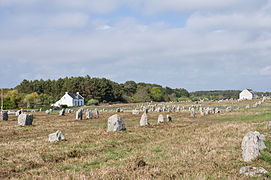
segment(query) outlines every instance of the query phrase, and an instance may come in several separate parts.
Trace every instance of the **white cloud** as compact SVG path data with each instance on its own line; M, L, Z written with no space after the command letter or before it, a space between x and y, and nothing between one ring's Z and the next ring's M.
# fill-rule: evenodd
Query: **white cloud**
M262 68L260 72L261 75L268 75L266 76L271 75L271 66L267 66L263 68Z
M85 27L88 23L89 22L89 18L86 14L80 13L65 13L61 14L57 14L56 16L51 17L48 23L48 26L54 28L81 28Z

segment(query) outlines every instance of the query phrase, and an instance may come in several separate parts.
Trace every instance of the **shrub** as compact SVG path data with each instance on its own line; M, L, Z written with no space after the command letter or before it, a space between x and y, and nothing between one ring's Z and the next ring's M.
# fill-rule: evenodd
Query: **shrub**
M99 101L95 99L91 99L88 101L88 105L98 105L99 103Z

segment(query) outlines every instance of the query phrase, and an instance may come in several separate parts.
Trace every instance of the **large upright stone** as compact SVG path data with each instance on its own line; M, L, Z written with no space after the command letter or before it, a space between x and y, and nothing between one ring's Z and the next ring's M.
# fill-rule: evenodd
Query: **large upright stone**
M0 120L8 120L8 112L6 111L2 111L4 112L0 113L1 117L0 115Z
M31 114L20 114L18 117L18 125L21 126L32 125L33 119L33 115Z
M163 123L164 121L164 117L161 113L158 117L158 123Z
M83 110L81 107L76 113L76 120L82 120L83 118Z
M65 115L65 111L64 107L61 111L60 109L59 116L64 116Z
M107 131L121 131L126 129L125 126L125 125L122 119L119 115L116 114L108 118L108 127Z
M55 133L49 134L49 142L54 142L58 141L65 140L65 138L61 131L59 130L58 129Z
M140 126L147 126L148 124L147 112L146 114L145 111L141 117L140 122Z
M260 154L260 150L262 150L266 148L265 143L264 145L265 136L256 131L254 132L248 132L244 137L242 141L241 147L242 149L242 157L245 162L251 161L257 158Z

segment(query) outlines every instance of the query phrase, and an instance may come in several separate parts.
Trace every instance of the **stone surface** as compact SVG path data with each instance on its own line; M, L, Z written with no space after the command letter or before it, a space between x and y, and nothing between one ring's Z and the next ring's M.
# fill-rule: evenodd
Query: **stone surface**
M168 122L172 122L172 119L170 115L167 115L167 120Z
M61 131L59 130L58 129L55 133L49 134L49 142L54 142L58 141L65 140L65 138Z
M226 108L226 112L232 112L232 107L230 106Z
M94 119L95 118L99 118L99 112L96 108L93 112Z
M126 129L125 126L125 125L122 119L119 115L116 114L108 118L108 126L107 131L121 131Z
M143 115L141 117L140 122L140 126L147 126L148 124L148 122L147 113L143 113Z
M61 109L63 110L60 110L59 115L60 116L64 116L65 114L65 109Z
M264 135L260 134L260 133L256 131L254 132L248 132L244 137L242 141L241 147L242 149L242 157L245 162L251 161L257 158L260 154L260 150L262 150L266 148L265 144L264 143L265 138Z
M195 109L193 108L190 109L191 117L195 117Z
M86 114L86 119L92 119L93 117L93 115L91 111L87 111Z
M163 123L164 121L164 117L161 113L158 117L158 123Z
M256 177L262 176L264 174L268 173L264 168L260 167L245 166L240 169L240 174L243 174L247 176Z
M46 114L50 114L50 110L46 110L45 112Z
M8 112L7 111L3 111L2 114L0 111L0 116L1 114L0 119L1 120L8 120Z
M82 120L83 118L83 110L81 107L76 113L76 120Z
M18 117L18 125L21 126L32 125L33 119L33 115L31 114L20 114Z
M18 115L22 114L22 110L18 110L16 113L16 116L20 116Z

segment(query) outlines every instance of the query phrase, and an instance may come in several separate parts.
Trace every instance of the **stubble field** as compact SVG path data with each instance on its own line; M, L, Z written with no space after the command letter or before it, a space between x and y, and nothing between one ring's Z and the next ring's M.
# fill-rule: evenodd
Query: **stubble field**
M188 110L174 113L163 112L164 117L169 113L174 122L157 124L158 112L148 112L149 127L140 127L139 122L141 115L133 115L129 110L122 113L110 112L100 112L99 119L75 120L75 113L58 116L58 113L47 115L43 112L34 113L34 121L32 126L18 127L16 115L9 115L9 121L0 121L0 179L246 179L247 177L239 174L240 168L245 165L262 166L267 170L271 170L271 164L267 161L260 157L255 161L248 163L242 162L241 141L248 131L257 131L265 135L267 140L271 140L271 131L267 126L271 118L271 100L267 100L261 107L245 109L246 104L253 104L257 101L236 102L230 101L221 103L215 102L206 102L201 105L205 107L209 106L230 105L234 107L233 112L229 113L213 114L202 117L196 110L196 117L192 119ZM114 114L120 114L128 130L120 132L107 132L107 118ZM54 143L48 143L48 135L60 129L68 140ZM128 104L111 106L109 108L132 106ZM191 106L193 103L182 103L181 106ZM98 108L108 108L108 106L102 106ZM238 105L242 109L235 109Z

